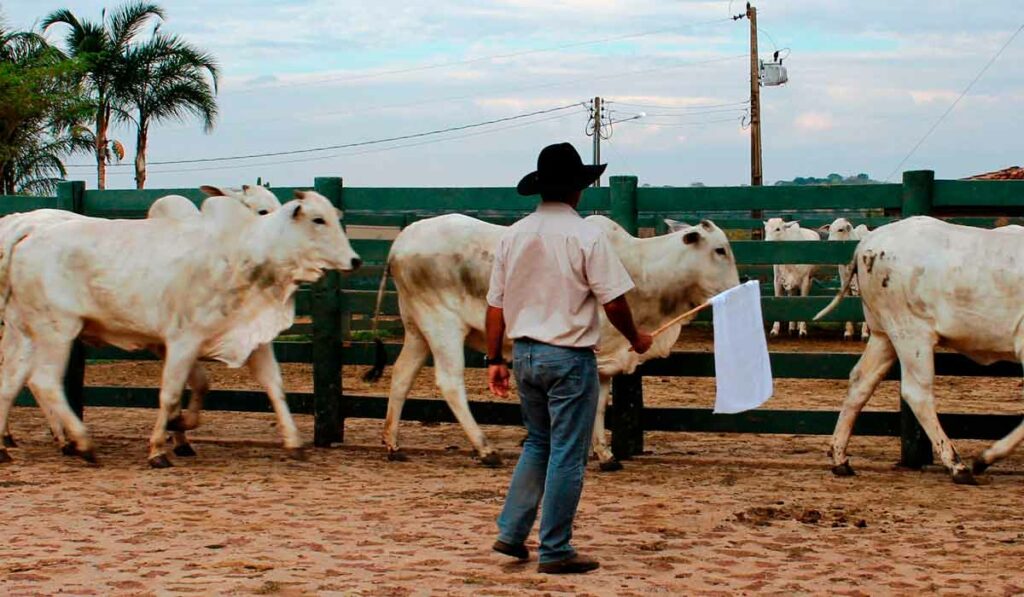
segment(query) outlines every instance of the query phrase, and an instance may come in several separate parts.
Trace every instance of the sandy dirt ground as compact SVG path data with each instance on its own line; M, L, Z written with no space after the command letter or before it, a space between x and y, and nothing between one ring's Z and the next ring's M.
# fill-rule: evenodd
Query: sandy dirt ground
M198 457L175 459L176 468L157 471L146 467L146 438L153 422L152 410L88 408L85 418L97 441L101 465L94 467L59 455L36 408L17 408L11 419L21 447L10 450L15 462L0 468L0 595L158 595L185 594L300 595L537 595L951 594L1024 594L1024 450L995 466L980 487L954 486L936 466L921 472L895 469L899 447L896 438L854 438L850 448L857 477L837 479L827 471L827 437L647 433L648 454L628 462L618 474L589 471L574 543L604 564L600 570L580 578L537 575L534 561L520 565L488 551L512 466L489 470L476 464L458 426L404 423L403 440L412 462L388 463L379 442L381 421L348 420L345 446L313 451L308 463L284 460L272 415L211 412L193 435ZM1021 412L1019 379L941 379L936 383L941 412ZM837 409L846 382L781 379L768 408ZM647 404L711 406L713 379L653 378L645 382ZM158 365L137 362L89 365L89 384L156 385ZM523 433L519 428L486 427L490 440L513 462ZM245 373L210 367L215 388L252 388ZM284 367L289 391L310 391L310 368L291 364ZM772 349L857 350L857 345L783 340ZM370 386L355 381L362 368L346 370L347 389L383 395L387 381ZM896 384L885 384L868 408L895 409ZM467 382L473 400L486 399L481 371L472 371ZM427 370L414 388L414 396L438 396ZM985 447L983 442L959 441L958 446L967 457ZM312 438L312 418L298 416L303 436Z

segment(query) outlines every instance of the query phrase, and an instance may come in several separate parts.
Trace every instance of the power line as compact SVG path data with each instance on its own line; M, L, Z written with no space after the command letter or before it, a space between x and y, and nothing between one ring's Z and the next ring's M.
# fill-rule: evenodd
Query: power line
M608 100L606 103L632 107L655 109L682 110L682 111L715 108L731 106L737 106L749 104L749 99L740 101L714 104L700 104L684 106L677 106L664 104L646 103L640 103L626 102L615 100Z
M687 122L668 123L660 122L642 122L639 124L645 124L649 126L662 127L680 127L703 126L711 124L727 122L739 122L740 118L735 117L731 118L727 118ZM639 119L626 119L619 122L626 122L635 121Z
M584 105L584 101L571 104L475 123L386 138L334 145L275 152L268 152L252 154L178 160L155 161L148 163L152 165L171 165L216 162L232 161L302 154L372 145L436 135L479 127L564 110L578 106Z
M246 164L151 171L150 174L162 174L230 170L272 166L328 160L336 158L362 155L449 141L489 134L500 131L528 126L544 122L567 118L574 114L557 114L524 122L458 135L384 147L336 153L328 155L287 160L281 160ZM112 173L116 175L127 175L134 173L125 171Z
M680 118L708 114L716 114L738 112L744 112L745 108L736 106L738 107L705 110L699 111L668 113L647 112L645 116L653 118Z
M1021 32L1024 28L1024 24L1022 24L999 49L977 74L943 113L933 124L885 179L887 183L903 166L924 142L937 128L953 110L974 85L987 71Z
M240 90L226 92L226 95L248 93L270 89L276 89L302 85L318 85L327 83L351 81L446 68L471 64L524 56L532 54L554 52L579 47L602 44L610 42L672 32L699 26L714 24L729 21L727 17L668 28L664 28L564 44L542 48L537 48L502 54L497 54L464 60L430 64L412 67L400 68L363 74L324 78L320 80L287 82Z

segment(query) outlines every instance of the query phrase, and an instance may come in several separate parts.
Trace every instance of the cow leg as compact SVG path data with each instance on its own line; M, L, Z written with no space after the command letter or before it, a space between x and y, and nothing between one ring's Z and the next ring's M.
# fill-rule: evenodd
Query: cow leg
M62 449L66 455L78 455L88 462L95 463L96 458L92 441L84 424L72 410L69 405L64 390L63 383L72 343L77 335L77 331L64 338L36 344L33 348L28 384L40 407L51 414L56 422L54 426L65 435L66 442Z
M810 295L811 288L813 280L811 275L809 272L801 283L800 290L800 296L806 297ZM804 320L798 323L798 337L808 337L808 332L807 324Z
M427 341L411 321L406 323L406 331L402 348L393 368L386 416L382 438L388 452L388 459L394 461L404 461L408 458L401 450L399 444L399 427L403 406L414 381L431 353Z
M166 468L172 465L165 452L165 441L167 426L172 414L180 410L181 395L192 368L196 363L197 347L189 345L168 343L166 347L166 355L162 374L158 414L150 440L148 462L152 468Z
M445 399L479 456L481 463L487 466L500 466L502 462L499 454L488 442L483 432L473 417L469 408L464 381L464 372L465 366L463 348L466 334L460 323L449 322L448 325L438 326L441 332L427 338L434 358L436 381Z
M779 297L783 296L783 292L780 274L778 266L773 266L773 282L774 296ZM781 330L781 321L775 321L771 329L770 336L773 337L779 337Z
M10 445L6 440L10 437L9 426L9 418L10 410L18 394L24 386L31 367L31 362L28 343L19 337L17 333L8 328L0 341L0 352L3 356L3 365L0 369L0 427L5 430L4 443L0 448L0 463L9 462L11 459L7 451L7 447L13 447L13 437Z
M862 341L867 342L870 336L870 331L867 323L862 321L861 328L860 337Z
M935 407L933 388L934 382L934 337L929 333L899 339L895 346L902 368L901 389L902 395L931 441L932 445L957 484L977 484L971 472L962 462L951 441L941 428Z
M179 412L177 416L171 419L169 426L176 429L172 431L173 451L177 456L186 457L194 457L196 452L188 441L185 432L197 428L204 399L210 388L208 376L201 364L196 363L189 374L188 385L191 391L189 404L187 410Z
M864 352L850 374L848 392L839 415L832 440L831 453L833 464L832 472L838 476L848 476L854 473L848 462L847 449L854 425L855 420L891 367L896 357L894 348L887 336L877 335L872 337L865 348Z
M854 334L854 323L849 321L845 322L843 338L844 341L853 339Z
M605 422L606 418L606 411L611 391L611 378L600 377L599 396L592 443L593 450L599 461L600 470L608 472L620 470L623 468L621 464L615 457L607 442Z
M290 457L299 460L305 459L305 454L299 432L287 404L286 395L280 370L272 349L272 345L268 343L259 346L249 357L247 365L255 380L262 385L267 393L276 414L278 423L283 437L284 448Z
M1006 436L996 442L974 459L972 469L974 473L979 474L983 472L993 463L1004 458L1018 446L1024 439L1024 420L1019 425ZM1024 361L1024 347L1018 349L1017 353L1019 361Z

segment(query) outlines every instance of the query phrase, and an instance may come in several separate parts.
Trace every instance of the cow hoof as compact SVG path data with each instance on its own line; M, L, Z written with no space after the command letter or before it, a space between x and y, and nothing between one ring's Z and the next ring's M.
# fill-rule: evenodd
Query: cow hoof
M177 445L173 449L174 455L181 457L195 457L197 454L191 445L186 443L186 444Z
M613 459L599 463L599 470L603 472L613 472L623 470L623 466L619 460L613 458Z
M78 456L79 456L86 462L90 464L98 464L98 460L94 449L89 449L88 450L80 451L76 450Z
M307 461L309 458L308 453L306 449L302 447L296 447L294 448L285 448L285 452L287 457L292 460L299 461Z
M779 332L775 330L771 330L769 334L770 337L772 338L776 338L779 336Z
M864 335L862 336L861 337L861 341L866 343L867 342L870 340L870 335Z
M484 466L494 468L501 467L503 463L502 459L497 452L491 452L481 457L480 461Z
M148 462L151 468L158 469L162 469L169 468L173 466L172 462L164 454L160 454L160 455L149 458Z
M981 474L985 472L992 463L985 463L981 458L976 458L972 464L972 470L971 468L973 474Z
M855 476L855 473L848 461L841 464L833 466L831 469L832 473L836 476L843 477Z
M400 449L394 450L389 450L387 456L388 461L397 462L408 462L410 459L406 453Z
M843 337L843 341L849 341L853 339L853 335L851 334L844 334Z
M2 446L5 448L16 448L17 444L14 439L12 435L4 435L2 439Z
M953 473L952 478L955 484L962 485L978 485L978 482L970 470L963 468Z
M183 416L179 415L171 419L167 422L166 427L166 431L177 432L183 432L187 430Z
M808 337L808 332L804 330L797 333L799 338L804 338Z
M0 464L8 463L12 461L12 457L9 454L6 449L0 448Z
M62 445L61 450L62 454L66 456L78 456L78 451L75 446L73 442L68 442Z

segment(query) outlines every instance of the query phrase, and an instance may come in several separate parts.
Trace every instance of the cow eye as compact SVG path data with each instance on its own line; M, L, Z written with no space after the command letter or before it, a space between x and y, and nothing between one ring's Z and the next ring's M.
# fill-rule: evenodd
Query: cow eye
M258 215L265 215L269 213L268 210L264 209L258 211Z
M314 224L322 225L326 224L326 222L323 218L319 217L317 217L312 220Z
M718 255L725 256L726 254L726 249L721 247L715 249L715 251Z

